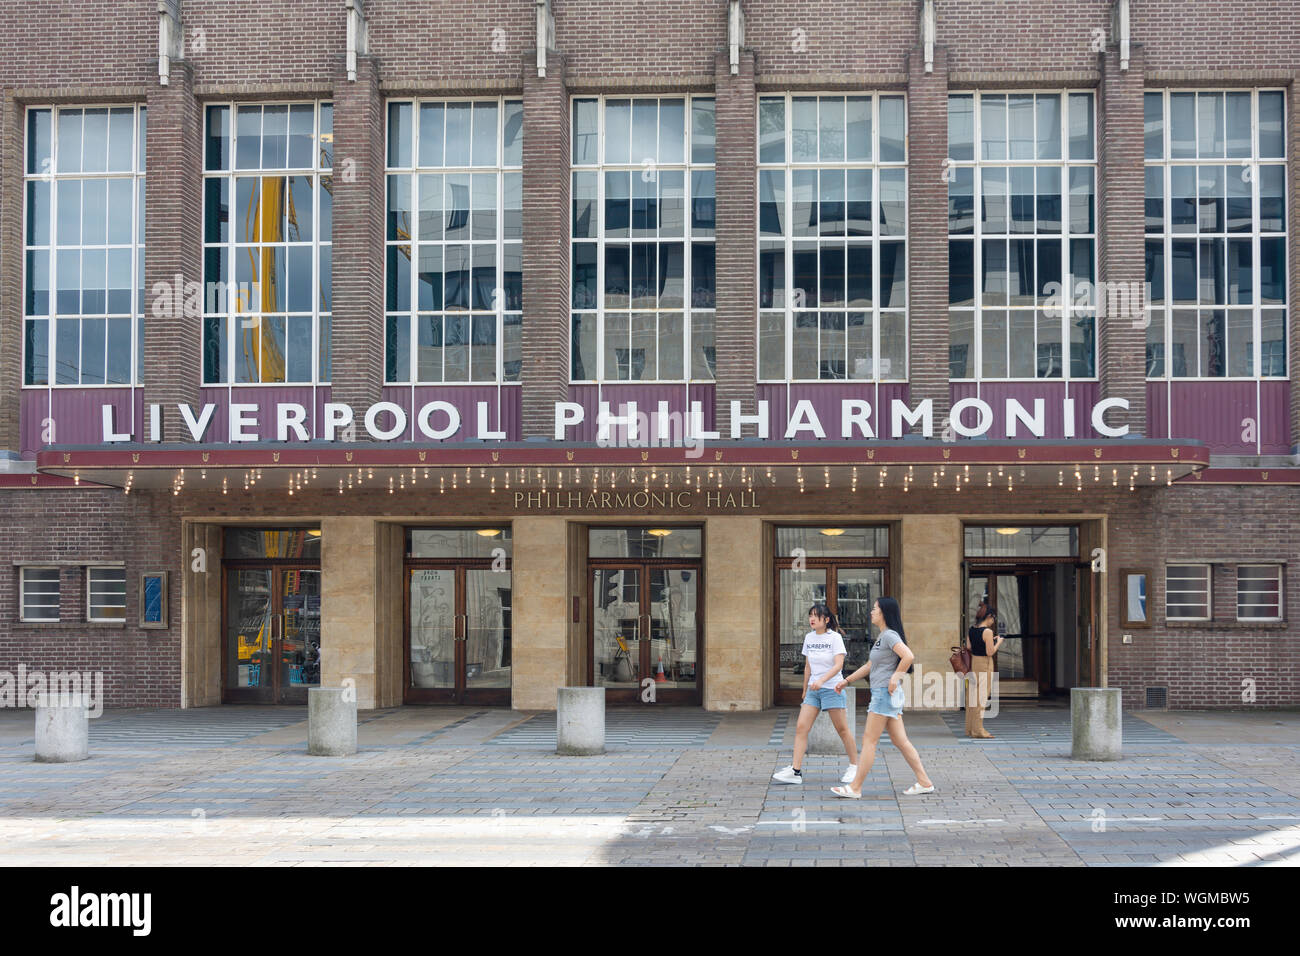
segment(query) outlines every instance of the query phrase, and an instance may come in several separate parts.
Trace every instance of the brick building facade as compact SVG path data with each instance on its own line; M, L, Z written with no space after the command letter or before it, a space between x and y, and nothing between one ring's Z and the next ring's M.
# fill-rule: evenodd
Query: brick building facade
M923 668L942 669L967 620L974 579L995 582L1029 647L1003 669L1006 685L1032 697L1096 681L1123 688L1126 706L1219 707L1300 704L1293 598L1300 586L1300 421L1297 230L1300 32L1282 1L1229 10L1209 0L742 2L743 30L727 0L440 2L181 2L178 48L161 83L157 3L25 5L0 45L0 382L0 668L103 670L109 705L200 706L293 692L312 681L310 650L267 684L253 662L281 657L291 616L316 639L320 681L356 680L363 707L441 699L553 707L555 686L604 682L628 693L669 658L667 689L711 709L753 709L789 700L790 601L808 593L846 602L896 593ZM244 256L272 289L256 310L283 318L296 250L309 253L308 376L295 380L284 368L292 345L253 345L255 371L240 379L249 348L213 308L168 308L176 284L239 276ZM801 177L843 171L873 183L865 232L838 232L873 257L861 312L823 292L821 317L796 299L800 250L825 247L840 193L812 190L812 231L795 232ZM1074 172L1089 190L1080 250L1099 286L1148 287L1140 321L1092 305L1053 343L1041 289L1058 243L1073 278L1082 275L1041 183L1054 181L1068 221ZM118 243L91 235L92 185L131 171L60 159L127 106L144 138L137 234ZM478 280L439 279L436 304L425 303L423 196L402 208L395 188L496 181L490 214L445 212L432 251L494 247L494 286L477 306ZM523 104L518 161L503 117L490 163L408 157L397 105L424 120L462 103L502 116ZM317 163L274 162L271 118L256 161L213 161L215 109L225 103L237 148L244 108L312 104ZM93 271L116 252L139 258L140 361L113 385L88 341L118 320L94 298ZM489 552L424 553L414 528L510 529L508 586L494 589L491 627L510 636L475 644L472 578ZM668 306L674 238L663 223L618 235L617 176L667 210L679 164L689 199L683 258L702 252L679 304ZM789 558L781 529L885 528L878 552L819 552L828 576L783 593ZM703 448L597 441L601 402L665 409L694 429ZM611 264L641 229L659 254L658 302L618 305ZM454 376L454 292L494 327L495 374ZM702 529L697 552L607 553L594 528ZM660 151L650 165L609 150L624 104L657 104ZM1074 529L1068 551L971 552L969 529ZM832 151L845 126L798 127L797 109L868 109L870 155ZM320 554L277 552L239 554L227 529L292 528L314 530ZM1026 232L991 226L997 174L1040 183ZM308 182L317 228L264 217L271 180ZM989 278L998 248L1024 251L1041 280L1018 305ZM841 368L834 302L869 327L865 375ZM685 324L682 372L638 378L639 351ZM988 400L995 429L981 439L943 433L955 402ZM933 435L887 436L891 402L931 404ZM1042 437L1005 437L1006 399L1048 406ZM1029 375L1015 377L988 360L998 336L1014 364L1018 314L1032 325ZM140 575L167 572L164 627L143 627ZM627 582L680 571L693 619L670 607L666 583L636 595ZM264 622L240 625L244 574L266 574ZM886 98L905 103L904 157L883 153ZM971 243L980 291L965 305L949 257ZM362 419L379 402L398 407L407 427L381 442ZM782 104L781 160L762 159L764 104ZM627 350L612 346L619 309L659 330ZM114 586L109 623L88 621L91 569ZM840 431L845 399L869 402L876 438ZM303 406L309 441L279 439L276 403ZM979 120L969 160L954 149L954 118L968 100ZM575 247L591 239L596 305L582 305ZM260 179L256 235L238 213L245 167ZM597 323L598 372L577 374L583 317ZM764 315L782 324L781 372L763 368ZM24 587L57 568L57 621ZM416 424L423 403L453 405L463 428L433 440L442 410ZM577 488L617 494L595 510L540 495ZM1034 114L1039 139L1017 158L1015 101ZM886 322L904 317L902 369L885 366ZM583 183L598 183L595 234L577 231ZM781 260L781 297L765 299L764 242ZM825 421L825 436L786 429L804 401ZM61 151L40 167L37 112L48 117ZM903 227L886 220L886 182L905 182ZM894 299L886 300L886 247L906 249ZM1142 573L1143 622L1126 615L1128 572ZM354 410L356 435L326 431L331 403ZM585 421L555 440L558 402L582 408ZM216 406L200 441L177 407ZM784 189L778 232L762 218L769 183ZM969 235L958 220L967 175L980 213ZM450 606L411 595L446 571ZM1178 255L1190 254L1197 296L1179 299ZM658 490L692 495L649 507L616 496ZM684 104L686 156L671 159L671 122ZM75 314L82 339L68 373L62 327ZM969 313L973 372L953 374ZM1272 93L1280 93L1280 154L1270 146ZM1196 114L1189 154L1178 139L1183 106ZM577 101L592 102L598 133L577 126ZM511 177L519 177L518 235L509 232ZM621 611L594 594L616 573ZM1191 347L1201 366L1174 372L1175 349ZM1114 400L1103 421L1125 437L1097 429L1089 408ZM518 305L505 262L519 243ZM821 154L799 159L805 136L822 137ZM809 333L815 374L797 371ZM1178 614L1168 614L1167 581L1179 583ZM243 441L240 405L259 419ZM579 156L586 135L599 136L592 161ZM349 53L349 15L365 38ZM989 150L994 121L1013 131ZM57 270L39 305L41 268ZM1201 198L1178 192L1184 168ZM79 197L63 219L63 185ZM697 102L713 129L693 126ZM435 648L419 660L424 626Z

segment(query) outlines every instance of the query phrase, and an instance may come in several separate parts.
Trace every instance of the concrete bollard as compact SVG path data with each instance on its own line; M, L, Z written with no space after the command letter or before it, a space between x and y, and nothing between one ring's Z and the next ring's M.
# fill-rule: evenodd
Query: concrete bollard
M557 753L563 755L598 755L605 753L605 689L600 687L557 687Z
M826 711L820 711L809 734L807 753L821 755L844 755L844 746ZM850 731L856 737L855 708L856 687L848 686L842 692L846 698L846 717Z
M1074 687L1071 691L1072 757L1079 760L1104 761L1121 759L1122 746L1122 722L1121 689Z
M88 758L88 694L67 692L47 693L38 694L35 701L35 761L52 763L81 761Z
M343 756L355 754L357 749L357 710L354 688L314 687L308 689L308 755Z

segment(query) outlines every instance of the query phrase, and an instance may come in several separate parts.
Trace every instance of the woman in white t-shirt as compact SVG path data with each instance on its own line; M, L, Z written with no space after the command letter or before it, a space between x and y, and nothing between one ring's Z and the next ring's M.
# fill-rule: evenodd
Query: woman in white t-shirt
M853 731L846 718L846 697L834 687L843 680L842 669L846 649L834 615L825 604L816 604L809 611L810 631L805 637L801 652L806 658L804 670L804 697L797 723L793 763L772 775L778 783L802 784L801 764L806 751L808 735L819 712L824 709L844 744L850 765L840 779L844 782L854 781L857 771L857 751Z

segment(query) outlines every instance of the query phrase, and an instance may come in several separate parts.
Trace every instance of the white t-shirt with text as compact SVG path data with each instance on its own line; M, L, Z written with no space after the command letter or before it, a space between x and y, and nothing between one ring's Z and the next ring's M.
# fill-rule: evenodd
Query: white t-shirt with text
M809 631L805 637L801 652L807 659L807 667L810 675L808 687L812 682L820 680L823 688L833 690L835 685L842 677L842 671L835 666L835 655L846 654L846 649L842 637L838 632L828 630L819 635L814 631Z

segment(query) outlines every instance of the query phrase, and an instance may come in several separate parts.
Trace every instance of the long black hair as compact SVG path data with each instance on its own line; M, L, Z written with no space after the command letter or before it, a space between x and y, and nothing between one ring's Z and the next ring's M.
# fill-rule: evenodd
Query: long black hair
M904 631L899 606L897 600L888 596L881 596L876 602L884 618L886 629L895 631L905 645L909 646ZM907 672L909 673L915 668L915 660Z
M828 619L827 630L839 633L839 624L836 617L826 604L820 603L812 606L809 610L809 614L815 614L820 617Z

